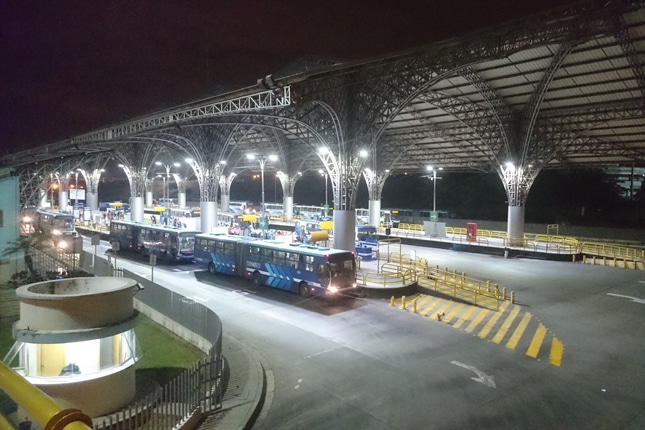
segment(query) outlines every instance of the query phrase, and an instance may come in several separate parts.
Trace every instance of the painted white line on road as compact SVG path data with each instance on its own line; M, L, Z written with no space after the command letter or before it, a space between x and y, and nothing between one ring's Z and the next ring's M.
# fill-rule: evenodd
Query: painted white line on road
M624 295L609 293L607 293L607 295L624 298L629 299L634 302L642 304L645 304L645 299L640 299L635 297Z
M307 356L303 357L306 359L307 359L321 355L335 350L339 348L332 348Z
M470 366L458 361L454 360L450 363L459 366L472 371L476 373L478 377L471 377L474 381L479 382L492 388L496 388L496 383L495 385L494 379L492 375L488 375L473 366Z

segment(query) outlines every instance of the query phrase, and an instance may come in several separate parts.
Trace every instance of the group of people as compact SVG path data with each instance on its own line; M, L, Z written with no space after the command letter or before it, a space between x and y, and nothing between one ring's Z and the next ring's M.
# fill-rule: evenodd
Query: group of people
M162 214L159 215L161 225L167 225L178 228L185 228L187 227L185 223L181 221L181 219L177 217L168 217ZM151 215L151 223L153 224L157 224L157 220L155 215Z

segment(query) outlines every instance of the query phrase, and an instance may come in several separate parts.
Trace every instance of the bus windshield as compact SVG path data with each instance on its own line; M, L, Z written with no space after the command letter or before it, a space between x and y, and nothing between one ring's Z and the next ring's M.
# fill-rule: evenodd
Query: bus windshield
M195 237L194 233L190 234L180 234L179 237L179 246L180 252L193 251L194 246L195 242Z
M347 284L353 282L356 277L356 271L355 260L353 254L348 252L348 253L329 255L327 256L328 264L328 275L331 281L331 285Z

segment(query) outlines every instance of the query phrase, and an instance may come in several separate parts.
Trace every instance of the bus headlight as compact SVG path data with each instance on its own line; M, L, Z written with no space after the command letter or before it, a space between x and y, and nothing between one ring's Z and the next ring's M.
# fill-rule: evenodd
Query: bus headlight
M338 288L335 286L330 286L326 289L331 293L334 294L338 292Z
M61 235L61 231L58 229L53 229L52 231L52 235L57 235L55 236Z
M61 249L66 249L68 247L68 243L65 241L60 241L58 244L58 248Z

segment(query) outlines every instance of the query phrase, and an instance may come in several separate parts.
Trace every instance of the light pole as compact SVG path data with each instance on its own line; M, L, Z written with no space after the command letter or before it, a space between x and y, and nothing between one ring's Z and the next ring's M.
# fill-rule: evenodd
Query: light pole
M179 167L180 163L176 162L171 164L165 164L159 161L154 162L158 166L163 166L165 169L165 174L163 188L164 186L164 216L167 221L168 214L169 186L169 182L170 170L172 166Z
M328 184L327 176L327 172L322 170L323 169L319 169L319 173L320 173L324 176L325 182L325 197L324 216L327 217L328 215L328 187L327 182Z
M271 161L275 162L278 158L276 155L272 154L268 156L258 156L254 154L247 154L247 158L250 160L256 159L260 162L261 176L261 214L264 215L265 213L265 191L264 176L264 172L265 166L267 161Z
M437 174L437 170L443 170L442 166L441 168L435 169L431 166L427 166L427 171L432 171L433 177L432 175L433 185L433 215L435 218L435 222L437 217L436 210L436 187L437 179L438 179L436 175Z

